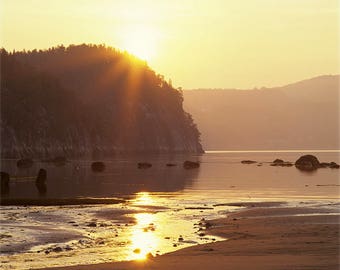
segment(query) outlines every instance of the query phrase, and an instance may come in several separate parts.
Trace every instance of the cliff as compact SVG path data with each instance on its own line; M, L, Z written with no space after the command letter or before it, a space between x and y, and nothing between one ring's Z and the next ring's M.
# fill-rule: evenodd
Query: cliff
M106 155L130 152L191 152L196 153L203 152L199 140L199 132L190 115L183 110L183 98L181 92L175 89L160 76L148 67L146 63L126 54L109 47L92 45L73 46L66 47L61 46L42 51L16 52L11 53L1 50L1 154L3 158L24 156L47 157L58 155L76 156L89 155Z
M202 145L207 150L277 150L322 149L339 149L339 89L340 75L330 76L321 76L279 87L243 90L231 89L203 89L183 91L184 101L184 108L192 115L202 134Z

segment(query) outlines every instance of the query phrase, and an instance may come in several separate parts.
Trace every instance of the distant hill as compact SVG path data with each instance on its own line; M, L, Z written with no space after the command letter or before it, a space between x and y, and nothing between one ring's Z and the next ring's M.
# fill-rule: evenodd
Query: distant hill
M72 156L109 154L132 152L201 152L202 148L199 141L199 133L190 115L183 110L183 98L180 92L149 68L145 62L109 47L93 45L73 45L66 48L61 46L45 50L22 51L9 53L1 49L1 157L73 155Z
M185 109L192 115L202 135L202 143L205 150L264 150L307 149L339 149L339 89L340 75L334 76L322 76L279 87L247 90L227 89L214 90L208 89L187 90L183 92Z

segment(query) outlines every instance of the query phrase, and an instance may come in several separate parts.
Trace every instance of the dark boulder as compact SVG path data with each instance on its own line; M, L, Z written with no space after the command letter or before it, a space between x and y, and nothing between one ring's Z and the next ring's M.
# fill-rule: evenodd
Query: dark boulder
M40 169L37 176L35 184L38 191L40 195L45 195L47 192L47 187L45 181L46 183L47 175L47 171L44 169Z
M46 181L47 177L47 172L46 170L41 168L38 173L38 175L36 179L36 182L43 183Z
M186 169L191 169L198 168L200 167L200 163L198 162L189 161L185 161L183 164L183 167Z
M332 162L329 164L329 168L335 169L339 169L340 167L340 165L334 162Z
M303 155L305 156L301 156L295 163L296 168L300 170L307 171L312 171L317 169L320 168L320 163L318 159L315 156L311 155Z
M330 163L325 162L321 162L319 166L319 168L328 168L330 165Z
M104 162L96 161L98 162L93 162L91 165L92 170L97 172L101 172L105 170L105 166Z
M153 167L152 166L152 164L151 163L143 162L139 162L137 165L138 168L141 169L145 169Z
M251 160L250 160L242 160L241 163L244 164L253 164L258 162Z
M10 175L8 173L4 172L1 171L1 194L5 194L9 193L9 187Z
M177 166L177 164L169 163L167 163L166 166L168 167L172 167Z
M281 164L285 162L281 159L276 159L271 163L277 164Z
M17 167L22 168L29 168L33 166L33 160L28 158L23 158L25 159L21 159L17 161Z

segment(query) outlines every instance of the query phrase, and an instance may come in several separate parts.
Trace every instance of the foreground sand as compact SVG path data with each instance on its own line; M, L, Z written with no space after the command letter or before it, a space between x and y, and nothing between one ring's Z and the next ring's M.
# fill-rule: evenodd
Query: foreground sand
M81 266L50 268L48 269L86 270L131 269L178 270L183 269L187 270L214 269L266 269L271 270L282 269L319 269L336 270L340 269L339 258L339 223L340 215L327 215L327 210L320 213L320 209L300 208L273 208L255 207L240 212L234 213L223 219L215 220L210 222L213 226L208 229L210 234L218 235L229 239L229 240L191 247L144 261L134 262L120 262Z

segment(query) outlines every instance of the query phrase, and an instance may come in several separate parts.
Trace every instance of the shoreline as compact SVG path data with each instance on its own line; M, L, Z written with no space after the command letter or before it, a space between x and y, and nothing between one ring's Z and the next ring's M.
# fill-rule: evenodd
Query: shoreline
M79 205L87 205L110 204L118 204L127 201L123 199L105 198L47 198L49 199L43 198L5 198L1 197L0 200L0 206L56 206Z
M339 235L340 213L328 208L290 207L278 207L278 203L256 203L253 207L249 202L242 205L247 208L229 214L224 218L214 220L204 221L206 226L205 232L210 235L220 236L228 240L193 246L155 257L149 256L145 261L130 261L103 263L99 264L41 268L47 270L82 270L87 269L91 270L124 269L193 269L197 270L209 268L216 269L332 269L339 270Z

